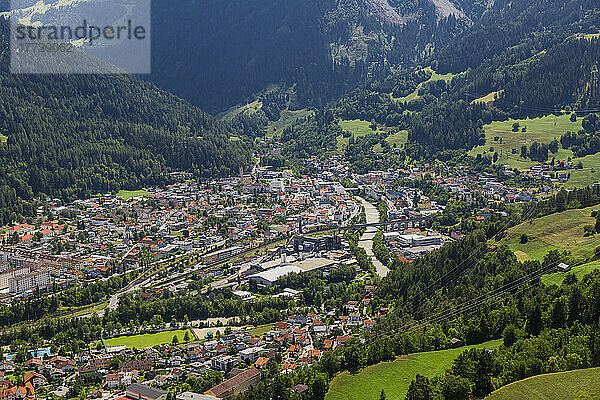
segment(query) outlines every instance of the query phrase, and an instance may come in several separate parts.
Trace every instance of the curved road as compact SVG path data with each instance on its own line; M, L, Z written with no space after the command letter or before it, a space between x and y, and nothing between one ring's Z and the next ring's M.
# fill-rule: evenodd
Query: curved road
M373 252L373 239L377 231L377 227L367 227L366 230L358 242L358 246L364 249L369 257L370 257L378 275L384 278L390 270L378 260L376 258ZM380 222L380 216L379 212L375 206L361 197L358 197L365 209L366 219L367 223L376 223Z

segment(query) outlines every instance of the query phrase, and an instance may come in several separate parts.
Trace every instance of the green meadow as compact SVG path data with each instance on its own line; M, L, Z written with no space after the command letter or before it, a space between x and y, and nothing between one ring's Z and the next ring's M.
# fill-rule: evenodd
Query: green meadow
M574 273L579 280L596 269L600 269L600 261L593 261L588 263L582 264L578 266L574 266L568 273ZM555 285L560 286L562 283L567 273L563 272L555 272L555 273L544 275L541 278L542 283L547 286Z
M394 100L405 102L410 102L419 99L419 91L426 83L433 82L441 80L450 81L455 75L451 73L445 74L439 74L430 67L427 67L423 70L427 70L433 73L430 79L418 85L414 91L406 96L398 98L394 98Z
M380 128L379 125L377 130L373 130L370 128L371 122L362 120L343 120L339 122L339 126L344 130L349 132L353 135L355 139L365 136L372 133L380 132ZM341 136L338 136L337 147L338 151L343 151L348 145L350 137L345 137Z
M329 391L326 396L325 400L353 400L378 399L382 389L384 390L388 400L403 400L407 392L411 381L419 374L431 377L441 374L452 365L453 360L464 351L471 348L498 348L501 344L501 340L496 340L473 346L466 346L461 348L411 354L407 356L400 357L393 361L380 363L366 368L354 375L346 372L337 375L331 383Z
M395 147L399 148L403 147L408 140L408 131L405 130L392 134L385 139L385 140L391 147ZM381 144L377 143L373 148L373 150L378 151L382 151Z
M308 117L312 115L313 111L307 109L295 110L291 110L287 109L282 111L279 121L271 122L267 128L267 136L276 138L280 137L284 130L288 127L292 125L299 119Z
M128 200L134 197L142 197L148 195L148 191L142 190L131 191L122 190L118 192L117 196L121 197L125 200Z
M600 400L600 368L591 368L589 369L577 370L536 376L512 383L501 388L489 395L485 400L520 400L524 399L531 400Z
M596 182L600 181L600 153L590 155L583 157L574 159L574 163L581 161L584 168L581 170L576 170L570 171L570 180L563 185L568 189L588 186Z
M192 331L188 329L183 329L179 330L166 331L148 334L143 334L128 336L122 336L104 340L107 346L117 346L124 345L130 348L136 348L140 349L168 343L172 343L173 338L176 334L180 343L184 343L184 337L186 332L189 332L190 340L196 340Z
M578 131L582 128L580 118L575 122L570 122L570 115L555 116L550 115L541 118L518 120L497 121L484 126L486 141L485 145L476 147L468 153L473 156L480 155L491 157L495 151L499 156L499 163L519 169L526 169L538 163L521 157L520 152L522 145L530 146L532 142L549 143L554 139L560 140L561 136L568 131ZM560 148L555 158L559 160L565 160L573 156L571 151ZM520 128L526 127L526 132L512 132L513 123L519 123ZM514 149L517 154L512 154Z
M268 325L264 325L253 328L247 331L253 336L256 337L261 337L266 333L273 329L274 324L266 324Z
M588 208L578 209L572 209L542 217L531 221L527 221L521 224L508 229L505 237L493 244L506 244L517 256L521 261L528 260L541 260L550 249L569 250L575 257L587 257L593 254L595 248L600 245L600 234L584 238L584 225L594 225L595 219L591 217L592 210L600 207L594 206ZM528 243L520 244L521 234L528 235Z

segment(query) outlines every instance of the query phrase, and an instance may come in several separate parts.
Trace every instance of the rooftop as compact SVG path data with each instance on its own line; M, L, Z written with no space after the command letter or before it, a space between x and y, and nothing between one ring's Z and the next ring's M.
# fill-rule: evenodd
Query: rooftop
M147 385L136 383L134 383L130 385L126 389L128 393L130 392L136 394L152 399L157 399L164 395L168 394L166 391L154 388Z

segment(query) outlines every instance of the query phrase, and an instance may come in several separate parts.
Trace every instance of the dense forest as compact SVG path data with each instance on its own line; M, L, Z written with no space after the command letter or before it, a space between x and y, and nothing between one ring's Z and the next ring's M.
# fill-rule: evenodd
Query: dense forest
M234 105L253 99L269 87L276 86L283 90L293 88L294 95L293 106L302 108L308 106L323 107L331 100L350 91L370 79L383 79L394 65L412 63L429 55L432 48L445 46L456 35L466 29L466 21L456 19L453 15L439 19L432 2L424 0L405 2L403 24L390 24L373 14L364 0L343 0L307 1L269 0L257 2L246 2L238 0L213 0L200 2L187 0L177 7L166 7L157 1L153 8L153 71L150 79L159 86L172 92L213 113L220 112Z
M29 200L41 193L51 196L69 199L125 188L137 188L147 185L165 183L168 179L168 172L175 170L189 170L200 176L221 176L238 171L240 166L249 164L249 145L243 140L231 141L230 136L242 136L242 132L216 120L211 116L172 95L158 89L152 85L127 75L96 76L92 75L13 75L8 72L9 60L6 51L0 63L0 225L17 220L19 215L31 215L36 209L18 200ZM0 20L0 47L8 48L8 24Z
M536 48L540 51L558 44L571 35L581 33L597 33L599 29L597 3L593 0L525 0L516 2L501 0L492 3L490 8L463 34L457 37L443 48L438 49L433 58L433 66L441 72L452 72L457 73L478 67L483 62L517 50L527 57L534 55L530 49Z

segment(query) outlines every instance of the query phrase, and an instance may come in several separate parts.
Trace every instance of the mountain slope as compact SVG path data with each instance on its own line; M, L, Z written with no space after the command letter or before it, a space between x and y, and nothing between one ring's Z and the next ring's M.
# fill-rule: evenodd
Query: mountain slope
M242 141L231 141L230 137L239 133L188 103L147 83L126 75L95 76L91 75L13 75L8 72L9 62L6 51L0 60L0 134L7 139L0 141L0 224L9 223L18 213L31 214L32 210L25 210L19 199L28 199L40 193L68 199L121 188L132 188L166 181L168 172L174 170L190 170L202 175L223 175L238 170L239 166L249 162L249 147ZM8 27L6 22L0 20L0 48L7 49Z
M263 0L257 3L238 0L211 0L203 1L183 0L178 7L166 7L157 1L153 8L153 69L151 80L162 87L213 113L222 111L233 105L254 97L272 84L294 89L297 106L322 106L334 97L350 91L370 78L384 77L393 65L419 59L437 45L445 44L449 38L465 26L454 18L440 20L432 3L426 0L410 1L366 0Z

